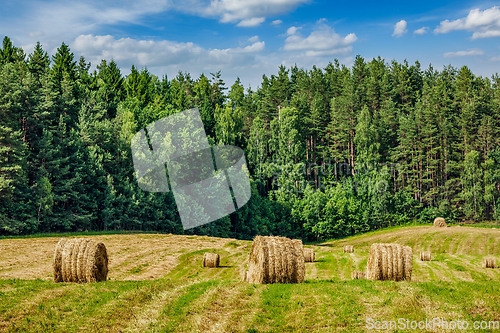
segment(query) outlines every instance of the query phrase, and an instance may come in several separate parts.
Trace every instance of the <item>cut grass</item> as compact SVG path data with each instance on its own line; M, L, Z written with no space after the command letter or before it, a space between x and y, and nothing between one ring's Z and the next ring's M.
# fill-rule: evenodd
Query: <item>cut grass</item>
M164 249L165 253L179 253L177 266L159 279L143 281L120 281L114 280L92 284L53 283L42 279L26 280L12 279L0 280L0 332L119 332L123 331L140 332L330 332L338 331L349 332L366 331L366 319L390 321L404 318L417 321L438 317L448 320L499 320L500 269L482 269L481 260L486 253L498 257L500 248L492 246L500 240L500 232L494 230L462 227L436 231L431 228L419 226L410 228L393 228L387 232L379 231L360 236L318 244L315 248L317 261L306 265L309 274L315 275L301 284L253 285L241 282L240 275L248 255L250 242L244 241L219 242L220 247L216 248L206 244L195 251ZM434 251L432 262L422 263L414 256L413 282L351 280L352 270L365 270L369 246L374 242L392 241ZM131 246L125 264L137 263L130 267L131 274L142 274L148 264ZM203 252L217 252L221 257L221 267L216 269L201 268ZM347 243L355 245L355 253L342 253L342 246ZM146 240L155 240L155 235L136 235ZM451 248L458 249L460 253L450 253ZM2 247L2 255L9 253ZM200 237L205 243L210 239ZM480 246L477 242L489 245Z

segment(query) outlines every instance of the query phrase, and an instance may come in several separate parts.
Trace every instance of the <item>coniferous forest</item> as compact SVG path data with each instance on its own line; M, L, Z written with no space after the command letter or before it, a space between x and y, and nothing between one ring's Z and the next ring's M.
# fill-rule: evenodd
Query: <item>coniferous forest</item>
M257 90L245 89L239 79L231 85L224 83L219 72L194 78L181 70L175 78L157 77L144 68L134 68L126 78L112 59L102 60L93 72L84 57L77 59L64 42L52 57L38 44L28 56L5 36L0 53L0 235L26 234L67 231L141 230L251 239L255 235L278 235L309 240L335 238L414 221L430 222L439 215L450 221L500 220L500 77L496 74L489 78L474 75L467 67L422 68L419 62L412 65L378 58L370 60L357 56L351 69L334 60L324 68L279 67L277 74L264 75ZM235 145L244 149L251 178L252 197L246 205L232 214L207 225L183 231L173 193L153 193L142 191L136 183L130 145L132 136L151 122L193 107L199 108L210 143Z

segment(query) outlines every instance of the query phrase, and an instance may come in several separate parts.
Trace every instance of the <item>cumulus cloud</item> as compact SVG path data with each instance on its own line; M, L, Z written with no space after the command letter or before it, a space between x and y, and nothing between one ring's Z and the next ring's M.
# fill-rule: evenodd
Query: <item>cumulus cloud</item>
M248 21L252 19L258 19L262 20L259 24L263 22L262 18L273 16L289 12L304 4L310 0L224 0L211 0L210 4L206 7L201 6L197 7L190 6L192 11L197 11L207 16L212 16L219 17L220 21L224 23L231 22L229 23L244 22L238 26L249 26L247 22L258 22L258 20Z
M490 61L497 62L495 61L500 61L500 56L498 56L490 58Z
M474 9L470 11L467 17L458 19L453 21L447 20L440 22L440 24L434 31L435 34L448 33L455 30L462 30L473 31L472 39L495 37L500 37L500 8L497 6L493 6L492 8L482 11L478 9Z
M257 42L259 41L259 37L256 35L257 36L250 37L248 40L253 43Z
M426 34L428 31L429 27L423 27L419 29L418 29L413 32L413 34L420 35Z
M265 18L263 17L259 17L255 18L252 18L243 20L238 23L237 26L242 27L252 27L257 26L259 25L265 21Z
M466 51L448 52L443 55L446 58L458 57L465 56L473 56L482 55L485 53L481 50L476 48L477 49L469 49Z
M394 30L392 36L400 37L407 33L407 23L405 20L401 20L394 26Z
M155 66L176 65L191 62L201 62L206 63L208 67L212 64L231 64L253 60L248 57L265 49L265 42L256 42L251 45L242 48L214 49L205 49L190 42L185 43L181 43L164 40L160 41L144 40L138 40L130 38L126 38L116 39L112 36L108 35L104 36L84 35L79 35L71 45L72 49L96 60L113 58L116 62L122 62L133 63L140 66Z
M319 29L314 31L307 37L302 36L294 27L289 28L287 31L288 36L285 41L284 50L291 51L305 51L305 56L319 56L344 55L352 52L352 45L357 39L356 35L353 33L348 34L347 36L343 37L336 33L333 28L323 25Z
M279 25L283 23L283 21L281 20L275 20L271 22L271 25Z
M288 27L286 34L289 35L294 35L300 28L301 30L301 27L297 27L293 26L289 28Z

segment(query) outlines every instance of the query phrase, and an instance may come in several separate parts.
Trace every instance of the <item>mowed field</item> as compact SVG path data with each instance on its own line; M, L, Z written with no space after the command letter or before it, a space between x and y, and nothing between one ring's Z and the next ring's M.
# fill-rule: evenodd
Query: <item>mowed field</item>
M366 332L367 319L386 321L402 318L419 321L438 317L445 320L500 321L500 269L481 268L482 259L486 254L500 262L500 230L491 228L454 227L440 228L420 226L388 229L344 239L305 246L315 249L316 262L306 264L306 282L298 284L252 285L242 281L251 245L250 241L206 237L153 234L127 234L90 236L106 245L109 258L108 281L90 284L52 283L52 263L54 250L59 238L0 239L0 332L299 332ZM413 269L412 282L351 280L352 270L366 270L369 247L373 242L395 242L413 247ZM201 268L203 252L215 252L221 256L221 268ZM420 262L419 251L432 251L432 262ZM343 245L354 245L354 253L343 253Z

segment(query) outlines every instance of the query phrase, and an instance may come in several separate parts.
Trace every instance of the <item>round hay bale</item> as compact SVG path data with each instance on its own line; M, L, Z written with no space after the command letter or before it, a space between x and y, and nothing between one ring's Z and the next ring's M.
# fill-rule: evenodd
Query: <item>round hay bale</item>
M447 227L446 223L444 218L440 217L438 217L434 219L434 227Z
M424 252L420 252L420 260L423 261L431 261L431 252L429 251L422 251Z
M354 248L353 245L344 245L343 249L344 253L352 253L354 252Z
M105 245L101 242L96 242L92 241L87 244L86 252L87 254L86 281L90 283L93 282L106 281L107 277L108 269L108 258L106 249Z
M256 236L253 241L248 262L248 270L247 279L249 283L291 283L302 282L305 274L305 268L303 256L303 244L284 237Z
M305 262L314 262L315 257L314 250L310 248L304 248L304 258Z
M366 277L367 279L374 280L389 280L396 281L409 280L411 279L412 265L412 251L410 247L403 246L399 244L391 243L374 243L370 247Z
M485 268L496 268L496 259L494 258L490 258L484 257L482 261L482 267Z
M219 267L220 258L219 254L213 253L204 253L203 260L203 267L206 267L215 268Z
M63 282L62 267L62 254L64 246L67 241L67 239L63 238L61 238L57 244L55 250L54 254L53 269L53 280L55 283L59 282Z
M87 248L90 240L88 239L83 239L81 243L78 251L77 262L77 274L78 282L83 283L81 282L86 282L86 274L87 258L86 254L87 252Z
M412 269L412 263L413 253L411 247L407 246L404 246L404 250L403 254L404 258L404 279L407 281L411 281Z
M296 239L293 240L293 241L295 249L295 253L297 258L296 269L297 274L296 275L296 283L300 283L304 282L305 278L305 255L302 240ZM314 251L313 253L313 261L314 259Z
M365 279L366 277L366 276L365 272L359 271L353 271L351 275L352 275L352 279Z
M71 239L67 239L69 240L65 243L62 253L62 268L61 266L62 276L63 282L73 282L72 279L72 256L75 243L75 239Z

